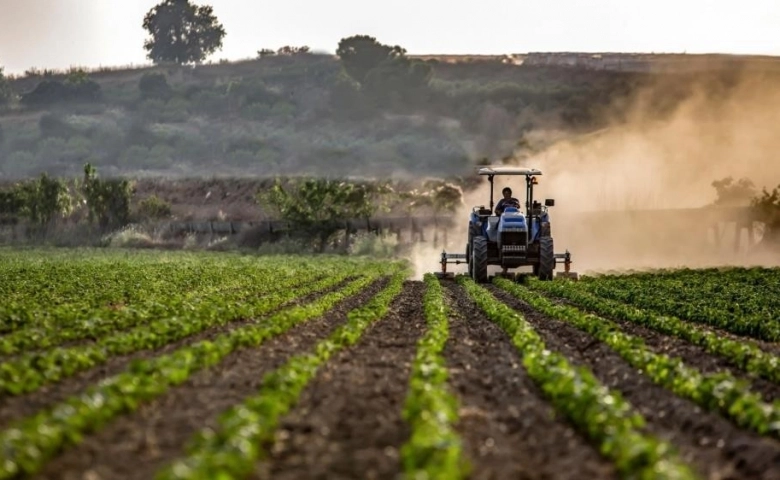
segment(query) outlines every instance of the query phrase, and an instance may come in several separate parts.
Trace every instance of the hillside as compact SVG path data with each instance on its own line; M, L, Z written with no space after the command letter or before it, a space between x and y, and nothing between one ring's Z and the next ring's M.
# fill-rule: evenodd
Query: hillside
M433 68L428 88L408 96L391 96L379 103L367 98L343 72L338 59L327 55L302 54L179 69L162 67L88 72L32 72L8 82L17 98L1 114L0 178L8 180L45 173L78 177L85 161L95 164L103 174L143 177L252 176L313 173L318 174L382 175L457 174L480 158L509 155L524 133L541 127L576 131L598 128L600 112L644 80L643 74L550 67L526 67L505 63L497 58L455 63L430 59L424 61ZM67 99L54 88L45 88L50 81L91 88L89 95ZM165 80L141 91L141 79L160 80L153 75L161 74Z

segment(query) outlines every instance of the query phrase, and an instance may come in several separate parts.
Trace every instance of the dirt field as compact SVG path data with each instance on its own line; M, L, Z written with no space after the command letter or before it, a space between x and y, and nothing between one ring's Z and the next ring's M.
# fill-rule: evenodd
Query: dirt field
M631 478L651 471L655 478L780 479L780 376L770 365L777 365L780 343L771 338L733 333L773 305L778 270L730 273L715 288L730 295L743 288L768 297L733 308L733 322L720 327L662 314L652 297L636 296L632 305L597 295L605 284L618 296L623 288L631 291L634 279L474 284L470 279L410 281L403 271L377 271L377 265L360 265L330 281L325 266L309 283L276 273L276 280L252 294L242 279L229 280L240 271L214 279L219 299L243 298L235 313L213 314L209 290L189 296L202 300L175 321L196 322L196 312L234 317L154 346L130 347L143 331L166 335L163 323L145 323L119 310L114 318L92 321L85 334L80 323L63 323L72 330L69 337L39 316L59 314L30 303L29 325L3 309L2 349L11 353L19 332L46 333L67 339L56 346L5 354L0 395L0 444L3 446L4 478L69 479L204 478L222 471L224 478L409 479L415 469L439 472L431 477L473 479ZM69 364L73 370L13 394L10 386ZM124 345L118 351L93 327L101 321L111 321ZM683 273L651 279L663 288L686 275L716 278L714 273ZM722 297L707 291L710 280L679 294L708 296L716 306ZM608 447L632 437L637 452L625 454ZM103 344L105 357L65 357ZM629 425L609 422L633 411L643 422ZM74 288L60 291L64 304L81 302ZM14 299L41 294L20 287L6 291ZM161 307L140 297L134 313ZM445 419L447 403L435 403L450 394L455 415ZM117 391L110 388L123 374L134 380ZM566 391L564 377L554 377L556 370L578 380ZM247 302L261 302L257 315L243 309ZM561 355L560 362L539 368L550 355ZM658 374L666 364L677 365L666 376ZM645 440L657 450L641 453ZM600 414L587 411L599 402Z

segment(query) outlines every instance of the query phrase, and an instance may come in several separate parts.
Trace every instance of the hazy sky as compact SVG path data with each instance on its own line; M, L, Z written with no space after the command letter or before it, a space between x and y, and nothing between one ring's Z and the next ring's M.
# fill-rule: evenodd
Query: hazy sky
M308 45L314 50L334 52L340 38L355 34L370 34L383 43L399 44L412 53L495 54L540 51L712 52L780 55L780 0L588 0L470 0L399 0L384 2L361 0L318 1L314 0L195 0L199 4L211 4L227 31L223 48L212 57L234 59L253 57L258 49ZM141 26L143 15L160 0L0 0L0 65L8 73L20 73L29 67L48 68L66 68L70 66L105 66L149 63L141 46L146 35Z

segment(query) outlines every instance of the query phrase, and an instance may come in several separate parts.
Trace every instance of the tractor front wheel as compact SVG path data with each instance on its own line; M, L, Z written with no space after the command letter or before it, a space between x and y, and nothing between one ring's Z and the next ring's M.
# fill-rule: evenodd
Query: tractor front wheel
M473 237L471 255L471 271L472 279L477 283L487 283L488 279L487 267L488 265L488 250L487 239L482 236Z
M553 238L551 237L540 237L540 255L538 267L534 269L539 279L544 281L549 280L553 280L553 272L555 265Z

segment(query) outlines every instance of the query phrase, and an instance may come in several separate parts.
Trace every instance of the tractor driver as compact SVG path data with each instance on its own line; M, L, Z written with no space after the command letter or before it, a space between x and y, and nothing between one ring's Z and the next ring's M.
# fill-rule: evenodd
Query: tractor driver
M509 206L520 207L520 203L518 199L512 197L512 191L510 187L505 187L502 191L503 198L499 200L495 208L496 215L500 216L503 212L505 208Z

